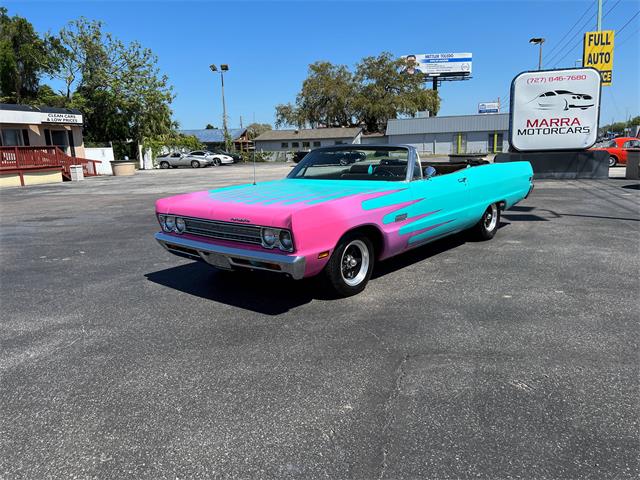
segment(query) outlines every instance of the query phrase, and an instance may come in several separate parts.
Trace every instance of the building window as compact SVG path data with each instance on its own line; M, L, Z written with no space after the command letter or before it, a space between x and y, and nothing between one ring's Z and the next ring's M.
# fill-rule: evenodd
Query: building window
M309 148L310 146L310 142L306 141L303 141L302 143L302 147L305 148Z
M23 132L19 129L2 129L2 146L23 146Z
M282 142L281 144L281 148L288 148L288 142Z
M502 152L503 142L503 132L494 132L488 134L488 153L497 153Z
M466 133L461 132L454 134L453 138L452 153L457 154L462 154L466 153L466 148L467 144Z
M319 147L321 146L321 142L319 141L314 141L313 144L314 147Z
M291 143L292 148L299 148L299 143L297 142L292 142L292 145Z

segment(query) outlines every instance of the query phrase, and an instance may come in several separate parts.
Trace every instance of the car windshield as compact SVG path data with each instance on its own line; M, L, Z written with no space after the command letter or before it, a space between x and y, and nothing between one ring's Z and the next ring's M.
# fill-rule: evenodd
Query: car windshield
M331 147L314 150L308 153L300 163L293 169L287 178L323 179L338 180L373 180L402 181L406 179L409 153L408 148L398 147L379 147L355 145L347 147Z

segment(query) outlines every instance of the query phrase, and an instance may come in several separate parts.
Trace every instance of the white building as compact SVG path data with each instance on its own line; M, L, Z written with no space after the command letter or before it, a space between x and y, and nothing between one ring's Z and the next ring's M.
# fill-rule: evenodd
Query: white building
M290 130L271 130L264 133L254 139L255 150L266 152L285 152L308 151L314 148L344 144L360 144L362 139L362 128L325 128Z
M452 154L496 153L508 150L509 114L448 116L436 117L388 120L386 134L389 144L406 144L414 146L420 153L445 155Z

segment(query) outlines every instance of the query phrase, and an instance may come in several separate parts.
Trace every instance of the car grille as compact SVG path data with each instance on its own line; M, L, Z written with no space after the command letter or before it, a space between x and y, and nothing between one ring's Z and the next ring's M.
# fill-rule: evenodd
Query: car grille
M186 223L185 233L232 241L261 245L261 231L260 227L249 225L242 225L234 223L213 221L197 219L185 218L185 225Z

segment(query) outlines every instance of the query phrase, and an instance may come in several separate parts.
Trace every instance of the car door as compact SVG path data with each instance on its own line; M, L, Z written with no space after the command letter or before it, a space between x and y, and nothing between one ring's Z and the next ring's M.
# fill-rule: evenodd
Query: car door
M418 178L410 182L411 195L415 202L408 210L408 223L400 229L400 234L409 234L409 247L422 243L459 231L469 226L469 218L467 210L468 195L466 168L456 172L424 178Z
M639 148L640 146L640 140L627 140L629 141L624 142L623 147L621 153L620 161L626 164L627 162L628 153L628 149L633 148Z
M182 154L178 153L173 153L169 156L168 160L172 167L173 166L181 166L181 160Z

